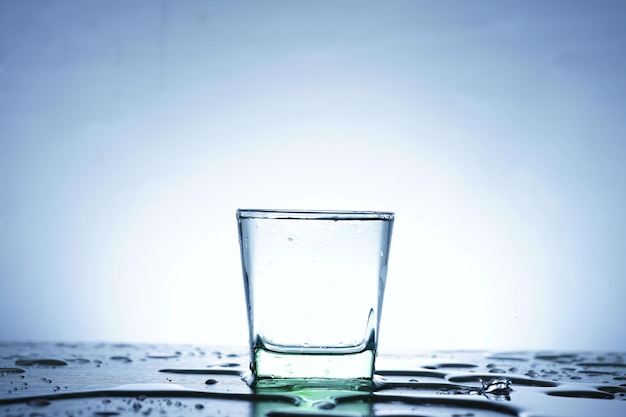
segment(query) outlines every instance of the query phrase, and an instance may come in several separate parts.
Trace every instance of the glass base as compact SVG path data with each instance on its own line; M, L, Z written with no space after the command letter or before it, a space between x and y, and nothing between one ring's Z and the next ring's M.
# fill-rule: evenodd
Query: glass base
M361 352L330 354L281 353L270 351L257 347L254 351L254 374L256 378L310 378L333 379L356 379L360 378L371 379L373 375L375 354L372 350L365 350Z

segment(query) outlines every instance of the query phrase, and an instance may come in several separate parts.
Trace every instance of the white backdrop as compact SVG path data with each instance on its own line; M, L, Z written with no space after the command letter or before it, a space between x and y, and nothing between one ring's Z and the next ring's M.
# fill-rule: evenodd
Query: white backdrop
M625 254L626 142L626 7L623 2L550 1L324 2L139 1L2 1L0 7L0 340L105 341L245 344L247 335L235 216L236 208L395 210L396 218L380 338L381 348L520 349L626 349Z

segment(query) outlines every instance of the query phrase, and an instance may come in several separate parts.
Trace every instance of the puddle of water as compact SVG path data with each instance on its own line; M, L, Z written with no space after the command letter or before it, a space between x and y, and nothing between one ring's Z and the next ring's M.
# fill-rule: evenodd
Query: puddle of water
M494 353L470 352L439 352L380 355L374 381L353 380L331 383L327 380L261 380L250 386L243 380L248 372L246 352L212 348L130 345L64 345L28 344L28 357L14 355L21 350L19 345L3 343L0 347L0 413L6 416L21 415L35 417L81 415L102 417L145 414L205 415L266 416L345 416L382 415L479 417L488 416L551 417L626 417L626 354L508 352Z
M29 359L25 358L23 359L19 359L15 361L15 365L22 366L35 366L50 367L65 366L69 364L63 360L55 359Z

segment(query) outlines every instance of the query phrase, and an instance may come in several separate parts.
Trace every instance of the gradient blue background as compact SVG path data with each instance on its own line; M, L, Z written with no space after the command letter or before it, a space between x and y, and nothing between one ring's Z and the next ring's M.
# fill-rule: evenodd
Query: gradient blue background
M626 4L622 1L390 1L263 1L4 1L0 5L0 340L104 341L247 344L247 331L235 220L236 208L365 209L397 212L381 331L381 348L626 349L626 216Z

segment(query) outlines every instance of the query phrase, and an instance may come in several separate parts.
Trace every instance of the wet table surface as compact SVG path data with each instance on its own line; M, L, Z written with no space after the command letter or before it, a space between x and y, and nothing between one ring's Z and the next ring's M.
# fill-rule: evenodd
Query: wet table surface
M348 384L334 385L312 381L295 381L251 388L244 379L248 368L248 355L245 348L185 345L0 343L0 414L6 416L170 416L356 416L360 415L458 417L502 416L581 417L585 416L626 417L626 353L529 351L494 352L466 351L379 352L374 385L366 387Z

